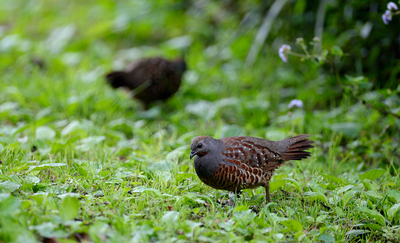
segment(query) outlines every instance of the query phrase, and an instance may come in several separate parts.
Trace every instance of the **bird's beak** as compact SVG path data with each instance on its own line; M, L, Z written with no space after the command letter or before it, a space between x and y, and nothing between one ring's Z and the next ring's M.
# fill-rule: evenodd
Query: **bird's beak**
M191 151L190 155L190 159L192 159L197 153L198 152Z

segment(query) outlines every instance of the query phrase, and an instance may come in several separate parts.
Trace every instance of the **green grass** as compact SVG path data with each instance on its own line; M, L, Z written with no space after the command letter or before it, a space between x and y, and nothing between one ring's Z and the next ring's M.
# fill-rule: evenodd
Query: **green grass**
M201 9L174 6L168 1L122 1L116 5L113 1L30 1L6 1L0 9L0 25L5 26L0 38L0 225L0 242L37 242L47 238L55 238L62 242L76 242L75 237L85 237L94 242L363 242L398 242L400 222L399 120L371 109L341 94L333 77L320 71L318 67L309 62L301 62L292 58L289 64L281 63L275 47L260 54L253 68L245 67L244 61L257 29L251 29L231 42L227 42L240 21L228 13L218 26L206 20L221 10L217 3L208 3ZM276 140L303 133L313 134L316 146L310 159L290 163L277 170L271 182L272 202L266 206L263 188L245 191L232 208L218 202L236 196L207 187L199 180L189 159L191 138L201 134L216 137L247 135ZM182 52L164 41L183 35L190 36L192 43L186 54L189 69L179 92L164 104L157 103L147 112L142 111L139 102L130 99L121 91L112 90L105 82L103 76L109 70L134 58L122 50L133 48L143 56L161 55L173 58ZM304 100L304 109L288 110L287 105L294 98ZM44 60L45 68L41 69L31 61L34 57ZM60 26L66 36L63 40L60 33L52 37L50 33ZM227 43L221 55L215 54Z

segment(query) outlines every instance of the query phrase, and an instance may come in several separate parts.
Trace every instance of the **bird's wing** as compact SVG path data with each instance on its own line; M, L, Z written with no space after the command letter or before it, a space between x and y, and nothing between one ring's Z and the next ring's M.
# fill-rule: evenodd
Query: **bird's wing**
M248 166L256 168L260 168L264 171L267 171L275 169L282 165L284 161L281 154L278 152L273 150L266 146L261 144L256 140L251 137L242 136L240 137L229 137L221 139L225 142L225 148L223 154L226 159L229 163L243 163Z

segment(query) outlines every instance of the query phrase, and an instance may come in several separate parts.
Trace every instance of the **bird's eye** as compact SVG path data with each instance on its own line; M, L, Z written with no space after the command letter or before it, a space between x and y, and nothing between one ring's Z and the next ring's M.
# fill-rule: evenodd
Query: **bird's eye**
M200 148L202 147L202 143L199 143L197 147Z

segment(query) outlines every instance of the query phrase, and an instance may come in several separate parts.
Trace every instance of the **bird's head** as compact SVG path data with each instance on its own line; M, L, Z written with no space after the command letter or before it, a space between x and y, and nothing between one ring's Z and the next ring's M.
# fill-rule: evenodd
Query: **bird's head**
M190 159L191 159L196 155L200 157L204 156L205 155L209 152L211 151L215 139L209 136L201 136L194 138L191 144L191 148Z
M187 65L184 59L183 58L179 58L174 61L174 62L181 74L183 74L187 69Z

